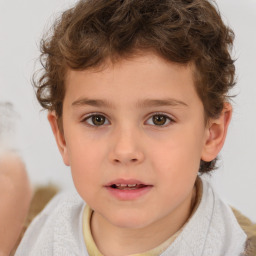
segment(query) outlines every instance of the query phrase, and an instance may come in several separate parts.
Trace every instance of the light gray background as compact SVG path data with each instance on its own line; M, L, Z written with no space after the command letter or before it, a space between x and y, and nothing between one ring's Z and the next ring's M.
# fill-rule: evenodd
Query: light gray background
M32 73L36 69L35 62L39 54L39 40L44 30L63 9L72 5L75 1L67 0L44 0L40 1L30 0L0 0L0 102L11 101L18 115L13 115L13 122L16 122L16 132L8 132L11 139L9 143L18 148L24 159L31 180L33 185L53 183L58 185L62 188L69 189L73 187L69 169L63 165L47 121L45 112L40 112L40 108L37 102L30 82ZM240 210L256 222L256 136L255 132L256 122L256 0L217 0L218 5L225 20L235 31L236 37L234 55L237 59L236 63L238 79L238 84L233 93L238 94L233 105L234 109L233 117L226 143L221 153L220 169L211 178L218 191L226 201Z

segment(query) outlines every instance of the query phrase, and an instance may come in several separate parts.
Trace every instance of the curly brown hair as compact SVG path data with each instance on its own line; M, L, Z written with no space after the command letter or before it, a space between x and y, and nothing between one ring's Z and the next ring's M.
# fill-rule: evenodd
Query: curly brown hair
M228 92L235 84L235 70L234 61L231 57L230 52L233 44L234 32L222 22L221 16L215 4L207 0L86 0L78 1L74 7L64 12L41 42L41 62L43 66L43 71L38 79L34 78L34 84L37 90L37 97L41 105L46 109L56 112L57 117L61 120L63 99L65 95L65 74L68 69L83 70L101 66L108 59L114 61L131 56L139 51L152 51L168 61L183 64L193 63L195 67L194 77L196 90L204 106L206 120L210 118L215 118L219 116L227 99ZM201 161L200 173L210 172L215 166L216 159L210 162Z

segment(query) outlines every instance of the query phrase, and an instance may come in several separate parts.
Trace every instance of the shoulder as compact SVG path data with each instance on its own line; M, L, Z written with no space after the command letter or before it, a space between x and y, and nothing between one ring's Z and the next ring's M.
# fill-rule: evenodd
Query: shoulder
M229 237L231 238L235 237L235 241L239 233L241 234L243 233L245 237L245 240L244 251L243 255L248 256L252 256L256 255L256 224L252 223L250 219L249 219L245 216L235 209L230 207L226 202L222 200L207 181L203 181L204 184L207 189L211 191L214 195L215 201L215 207L220 214L218 214L224 222L222 223L225 225L226 233L229 233ZM218 224L222 221L218 220ZM229 231L232 230L232 232Z
M41 256L62 255L79 255L79 254L83 248L83 242L81 237L82 231L80 231L82 218L81 218L85 203L76 192L65 192L57 195L49 202L45 208L33 221L26 232L17 250L15 255Z
M233 233L229 234L231 237L236 236L245 236L245 234L243 230L237 221L237 220L231 208L228 203L223 200L215 190L211 183L203 179L202 178L203 188L202 202L201 209L203 214L204 210L204 208L209 208L207 207L211 206L211 211L210 211L212 218L212 219L216 221L216 224L220 224L219 228L224 227L226 228L222 231L226 233L226 234L231 233L228 231L233 230ZM209 201L210 199L211 203L209 205Z
M222 200L218 194L214 189L210 182L209 182L203 178L201 179L202 193L199 202L198 207L193 215L189 224L188 234L192 235L191 234L191 230L194 230L192 239L194 239L196 233L199 241L204 241L201 246L202 251L198 252L198 253L194 255L210 255L214 252L218 255L237 255L242 252L243 252L246 239L246 235L242 229L239 225L231 209L227 203L223 200Z
M43 212L42 211L42 215L53 215L53 213L60 214L58 213L67 214L71 214L77 210L79 210L82 205L84 205L84 202L77 193L78 192L73 191L71 192L61 192L56 195L46 206ZM64 213L63 211L64 209Z

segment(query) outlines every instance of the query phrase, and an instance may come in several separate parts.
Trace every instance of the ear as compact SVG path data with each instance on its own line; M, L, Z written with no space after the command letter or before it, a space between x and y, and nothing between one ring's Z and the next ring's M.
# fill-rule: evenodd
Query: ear
M202 153L201 159L207 162L209 162L215 159L222 148L224 144L227 133L228 127L231 119L232 113L232 107L228 102L224 102L224 107L219 118L209 120L207 127L205 144L204 145Z
M62 156L64 162L68 167L70 164L67 149L64 133L59 127L58 123L58 119L55 112L53 111L48 113L48 120L51 126L51 128L55 137L56 142L59 150Z

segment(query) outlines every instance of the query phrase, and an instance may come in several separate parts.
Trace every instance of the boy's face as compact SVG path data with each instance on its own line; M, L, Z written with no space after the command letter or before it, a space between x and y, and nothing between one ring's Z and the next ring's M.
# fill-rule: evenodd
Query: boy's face
M66 80L66 93L63 105L63 123L64 135L59 134L58 144L65 163L71 166L74 183L80 195L95 211L95 216L99 216L103 221L116 227L137 228L144 228L170 220L177 221L181 218L186 219L190 211L193 188L198 171L201 157L204 153L209 135L208 129L205 125L203 105L195 90L191 66L181 66L168 62L153 54L149 54L128 60L122 60L113 65L109 64L104 70L69 71Z

